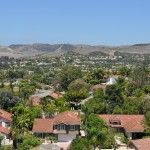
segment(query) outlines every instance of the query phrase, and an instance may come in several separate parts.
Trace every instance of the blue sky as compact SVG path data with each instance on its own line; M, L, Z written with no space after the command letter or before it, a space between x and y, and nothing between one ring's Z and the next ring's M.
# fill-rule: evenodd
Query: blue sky
M150 0L0 0L0 45L18 44L35 43L67 43L78 44L101 45L123 45L139 43L150 43Z

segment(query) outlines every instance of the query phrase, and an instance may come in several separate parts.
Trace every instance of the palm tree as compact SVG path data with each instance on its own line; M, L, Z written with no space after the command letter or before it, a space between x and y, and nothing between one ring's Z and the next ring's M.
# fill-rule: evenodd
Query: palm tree
M7 78L9 79L10 83L10 87L12 90L13 93L13 84L12 84L14 79L16 78L16 74L14 70L8 70L7 73Z
M0 71L0 76L1 86L3 89L4 86L4 82L3 84L5 77L6 79L6 73L4 71Z
M88 108L85 104L81 106L83 107L81 108L85 115L85 123L84 121L85 127L85 134L86 140L88 138L88 134L87 129L88 118L89 112L88 113Z
M103 79L104 79L105 72L103 71L105 70L99 69L95 70L93 72L93 77L98 80Z

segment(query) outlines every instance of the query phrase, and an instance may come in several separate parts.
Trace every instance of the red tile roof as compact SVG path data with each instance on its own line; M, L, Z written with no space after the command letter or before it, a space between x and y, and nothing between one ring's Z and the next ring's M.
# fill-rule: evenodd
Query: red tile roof
M34 132L45 133L52 133L53 131L53 125L62 123L70 125L80 125L81 123L79 117L78 119L78 115L74 114L73 112L67 111L62 113L61 113L57 115L53 118L41 119L36 119L35 118L33 127L32 131Z
M12 121L12 114L1 109L0 110L0 118L3 118L9 121Z
M144 132L144 124L142 123L144 119L144 115L111 115L102 114L98 115L100 117L106 122L108 126L117 127L119 126L117 125L112 125L111 126L110 121L116 121L116 120L121 122L121 126L120 124L119 127L123 127L125 130L129 132L129 131L132 132L132 131L137 132Z
M132 140L132 141L137 150L150 150L150 138L144 138L146 139L142 139Z
M0 133L3 133L7 135L10 133L10 130L4 127L0 127Z
M39 133L37 132L42 133L52 133L53 129L53 119L47 118L49 119L36 119L35 118L34 123L32 131L35 132L36 132Z
M64 123L70 125L78 124L79 126L81 124L80 119L79 120L78 115L74 114L73 112L67 111L62 113L61 113L55 116L54 119L54 124Z
M92 89L95 90L102 88L104 90L106 90L106 84L97 84L93 86Z
M32 100L32 106L38 106L40 104L41 98L39 97L34 97Z
M62 95L55 93L50 93L52 94L48 95L54 99L57 99L61 97L62 97Z

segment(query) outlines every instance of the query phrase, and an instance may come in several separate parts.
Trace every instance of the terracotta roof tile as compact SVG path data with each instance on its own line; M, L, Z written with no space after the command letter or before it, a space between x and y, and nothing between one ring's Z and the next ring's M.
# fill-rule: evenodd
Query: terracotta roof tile
M11 113L5 111L1 109L0 110L0 118L3 118L9 121L12 121L12 117Z
M32 131L35 132L39 132L42 133L40 132L45 133L52 133L53 129L53 119L47 118L49 119L36 119L35 118L33 127Z
M32 100L32 106L38 106L40 104L41 98L39 97L34 97Z
M10 130L4 127L0 127L0 133L3 133L7 135L10 133Z
M60 94L54 93L50 93L52 94L48 95L54 99L58 99L59 98L63 96Z
M104 90L106 90L106 84L97 84L93 86L92 89L95 90L102 88Z
M79 124L80 126L81 123L78 117L79 116L73 113L74 112L67 111L62 113L61 113L55 116L54 119L54 124L64 123L67 124L71 125L72 124Z
M111 124L110 123L110 119L116 119L114 120L118 119L121 123L121 126L127 131L143 132L144 130L144 126L142 122L143 122L144 116L145 115L111 115L101 114L97 116L101 117L105 122L106 122L108 126L112 126ZM113 125L114 128L116 126L114 125Z
M117 115L111 115L109 119L111 121L120 121L120 120Z
M62 113L61 113L57 115L53 118L41 119L42 118L38 119L36 119L35 118L33 127L32 131L35 132L52 133L53 131L53 125L62 123L70 125L80 125L81 123L79 117L78 119L78 115L73 113L74 112L67 111Z
M132 140L132 141L137 150L150 150L150 138L144 138L146 139L142 139Z
M142 120L137 120L133 119L130 123L125 124L124 128L125 128L126 131L139 131L144 132L144 127L142 125Z

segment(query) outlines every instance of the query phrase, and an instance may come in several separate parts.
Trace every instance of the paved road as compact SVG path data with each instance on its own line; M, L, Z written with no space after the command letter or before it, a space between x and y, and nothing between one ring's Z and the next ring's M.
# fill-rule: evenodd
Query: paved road
M87 100L88 102L88 100L93 98L93 95L81 101L80 104L83 105Z

